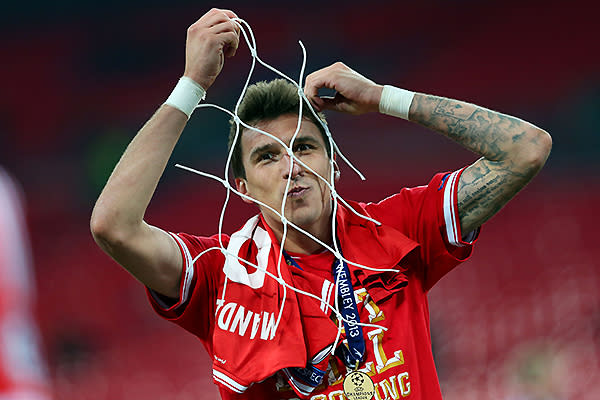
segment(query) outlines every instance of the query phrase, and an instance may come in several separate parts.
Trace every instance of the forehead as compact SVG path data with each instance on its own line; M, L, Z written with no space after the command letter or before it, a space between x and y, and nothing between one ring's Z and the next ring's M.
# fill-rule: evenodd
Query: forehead
M253 125L257 128L269 133L278 138L289 146L296 129L298 121L298 115L294 114L285 114L274 119L265 121L260 121ZM243 157L247 156L254 148L272 143L279 144L275 140L259 132L249 129L245 129L242 133L241 143L242 153ZM324 140L318 127L308 118L303 118L301 123L300 130L297 137L309 137L315 140L324 147L325 145Z

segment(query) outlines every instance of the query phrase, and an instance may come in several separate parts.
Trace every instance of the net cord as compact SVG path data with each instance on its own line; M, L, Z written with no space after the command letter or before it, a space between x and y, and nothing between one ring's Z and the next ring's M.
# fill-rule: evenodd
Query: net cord
M335 189L333 154L337 154L358 176L361 180L365 180L364 175L347 159L333 139L328 127L318 116L299 83L303 82L307 56L303 43L299 41L303 56L298 83L283 73L265 62L258 56L255 36L249 24L242 19L236 18L232 20L237 23L249 48L252 58L251 65L243 88L237 101L233 112L216 104L199 104L196 108L215 108L230 115L235 123L236 127L233 143L227 157L224 174L224 178L179 164L174 165L185 170L220 182L226 189L226 196L221 210L218 227L219 246L206 249L196 256L192 261L192 266L203 255L210 251L219 250L222 254L236 258L241 262L265 273L283 287L283 300L272 333L273 337L278 329L283 313L288 288L297 293L322 301L318 296L294 287L285 281L281 272L281 266L283 258L283 250L288 230L288 225L315 241L329 251L341 262L365 269L383 272L400 272L396 269L372 267L360 264L344 258L341 253L337 240L333 237L333 247L322 241L284 217L287 196L283 196L280 212L260 201L237 191L229 182L229 171L235 145L241 132L241 128L252 130L267 136L282 145L290 159L288 177L284 193L288 192L291 182L293 167L296 162L326 184L329 189L333 201L332 224L332 234L335 236L338 202L342 203L354 214L377 225L382 225L379 221L358 212L339 195ZM277 262L277 276L262 267L242 258L228 250L223 243L223 224L227 207L232 192L242 198L247 199L271 211L281 219L283 226L283 232ZM238 110L252 78L256 66L256 62L292 83L298 89L299 103L298 121L289 146L280 139L270 133L248 124L241 120L238 115ZM323 178L304 162L296 157L293 152L293 144L300 130L303 114L303 107L305 103L309 110L325 131L330 151L330 174L329 179ZM336 294L333 305L325 304L336 315L338 323L338 331L331 351L332 355L342 334L344 318L339 310L339 302ZM216 300L218 305L224 305L228 277L226 275L221 299ZM375 324L359 322L358 325L386 330L388 328ZM335 280L335 286L337 294L338 279Z

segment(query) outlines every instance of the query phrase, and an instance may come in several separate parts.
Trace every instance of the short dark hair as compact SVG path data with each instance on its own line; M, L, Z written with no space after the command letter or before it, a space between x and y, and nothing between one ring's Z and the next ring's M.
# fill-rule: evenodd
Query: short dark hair
M298 94L298 88L290 82L284 79L276 79L271 81L261 81L249 86L238 109L238 115L241 120L252 127L262 121L271 121L282 115L299 113L300 98ZM231 160L232 173L234 177L246 178L245 170L243 165L241 143L242 133L246 129L240 126L240 133L235 144ZM323 112L317 112L320 121L309 111L307 102L303 99L303 117L309 118L318 128L323 138L328 157L331 158L331 150L329 144L329 140L321 123L327 123ZM230 129L228 143L228 150L231 151L236 132L236 125L233 117L230 121Z

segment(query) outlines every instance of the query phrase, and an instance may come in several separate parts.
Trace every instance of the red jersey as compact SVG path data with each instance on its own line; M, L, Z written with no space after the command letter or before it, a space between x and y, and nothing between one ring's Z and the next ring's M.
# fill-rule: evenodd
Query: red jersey
M356 209L380 222L385 229L366 224L364 220L343 208L338 211L338 237L345 257L363 264L380 267L398 267L401 273L380 275L352 268L352 284L361 322L379 325L386 328L362 327L367 349L359 370L368 374L375 383L375 398L442 399L431 350L427 291L443 276L470 255L476 232L465 242L461 238L456 199L457 183L462 171L436 174L427 186L408 188L378 203L356 203ZM185 328L200 339L214 361L214 378L224 399L297 398L281 370L262 380L249 382L243 378L253 374L238 370L256 368L255 363L240 364L232 375L224 366L228 364L215 349L215 337L224 338L222 331L232 333L229 346L235 346L235 333L244 334L267 340L270 329L268 312L262 315L262 322L237 303L220 301L225 283L226 258L222 252L209 249L219 247L219 236L201 237L181 233L174 236L181 250L185 266L179 300L175 305L168 304L166 299L150 291L151 304L160 315ZM319 300L305 296L299 297L297 307L305 314L318 319L317 327L323 327L323 335L335 322L319 318L319 309L328 316L326 305L332 303L333 278L332 273L333 254L326 252L322 254L296 257L296 261L302 269L290 268L290 279L296 287L313 293ZM338 358L330 357L323 382L306 398L315 399L344 399L342 381L348 370ZM240 281L251 287L263 285L264 274L250 270ZM269 246L257 245L255 251L245 256L261 266L261 258L275 251ZM318 342L319 330L309 329L310 343ZM222 236L223 247L228 247L233 240L228 236ZM234 249L241 255L245 250L243 243ZM284 335L292 328L286 325L278 334ZM379 238L375 243L369 240L370 235ZM280 358L268 359L271 363L278 363ZM313 356L311 351L304 360Z

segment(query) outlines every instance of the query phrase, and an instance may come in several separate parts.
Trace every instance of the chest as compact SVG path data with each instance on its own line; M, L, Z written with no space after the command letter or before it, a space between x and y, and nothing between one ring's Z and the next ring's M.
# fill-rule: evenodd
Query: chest
M418 286L409 284L405 289L380 304L373 301L365 289L356 282L354 294L358 307L361 322L370 325L361 327L366 345L365 360L359 367L359 371L366 373L374 383L376 399L395 398L418 398L414 391L425 382L435 386L437 382L431 349L427 300L425 295ZM345 398L343 394L343 380L350 371L337 357L330 357L323 383L318 387L310 398L314 400ZM277 375L270 381L281 398L295 398L294 394L289 387L284 376Z

